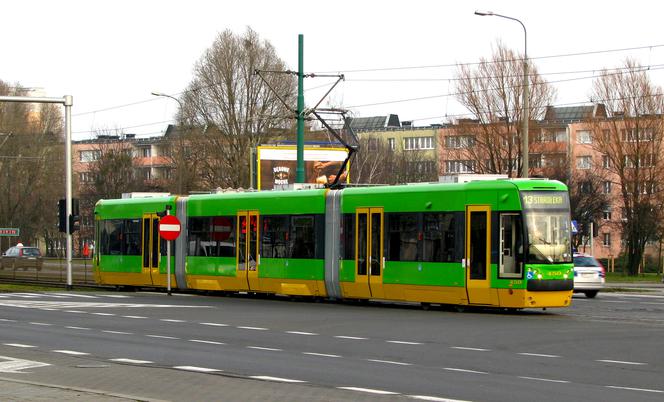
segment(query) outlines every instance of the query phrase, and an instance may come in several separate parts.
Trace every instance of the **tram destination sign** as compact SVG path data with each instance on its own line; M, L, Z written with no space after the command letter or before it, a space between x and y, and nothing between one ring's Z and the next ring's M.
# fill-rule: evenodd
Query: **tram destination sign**
M20 229L18 228L0 228L0 237L13 237L20 236Z
M563 209L569 207L569 198L567 192L553 191L524 191L522 194L523 207L526 209Z

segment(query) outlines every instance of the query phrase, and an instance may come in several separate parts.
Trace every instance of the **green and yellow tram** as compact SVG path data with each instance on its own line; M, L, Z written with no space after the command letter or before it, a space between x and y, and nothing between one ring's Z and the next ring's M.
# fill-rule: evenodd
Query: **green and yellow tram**
M565 307L571 303L573 284L569 202L567 188L560 182L541 179L519 180L486 180L454 184L432 183L412 185L282 191L242 192L99 201L95 209L97 253L94 259L96 279L100 284L165 287L167 282L165 242L158 235L159 214L168 207L181 221L182 233L173 245L171 282L175 288L327 297L338 299L372 299L511 308Z

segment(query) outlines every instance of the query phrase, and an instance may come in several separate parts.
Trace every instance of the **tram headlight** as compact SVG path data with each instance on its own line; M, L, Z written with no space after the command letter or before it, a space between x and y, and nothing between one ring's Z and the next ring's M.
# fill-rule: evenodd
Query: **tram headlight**
M540 279L541 280L543 276L541 275L543 274L537 274L537 279Z

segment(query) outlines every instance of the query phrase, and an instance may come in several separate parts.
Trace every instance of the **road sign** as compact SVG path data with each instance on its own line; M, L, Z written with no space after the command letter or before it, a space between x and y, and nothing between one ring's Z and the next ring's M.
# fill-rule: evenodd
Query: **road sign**
M578 234L578 225L576 220L572 220L571 223L572 234Z
M20 234L20 229L18 228L0 228L0 237L12 237L19 236Z
M166 240L175 240L179 235L181 231L181 226L180 222L176 216L172 215L166 215L160 219L159 226L159 232L161 237Z

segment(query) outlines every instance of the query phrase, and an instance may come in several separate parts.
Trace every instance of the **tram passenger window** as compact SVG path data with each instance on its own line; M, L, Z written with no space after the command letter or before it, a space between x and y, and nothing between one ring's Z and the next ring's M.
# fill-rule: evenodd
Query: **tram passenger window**
M292 216L291 221L292 240L291 243L292 249L291 258L314 258L315 254L315 239L314 216Z
M122 220L106 220L101 222L103 222L103 226L101 236L101 254L110 255L122 255L122 236L124 221Z
M388 214L388 220L389 230L388 237L389 261L419 261L419 235L418 214L413 213L407 214Z
M235 227L236 217L232 216L223 217L217 216L215 217L191 217L188 221L188 255L193 256L216 257L235 257ZM162 249L162 253L164 253L165 245Z
M131 219L124 222L124 239L123 255L141 255L141 219Z
M289 218L286 216L262 216L262 230L261 234L262 238L261 247L261 256L264 258L288 258L289 242Z
M355 260L355 214L344 214L343 219L342 237L343 251L342 255L345 260Z
M455 243L455 221L453 213L425 213L423 219L423 256L422 261L429 262L449 262L454 261Z

